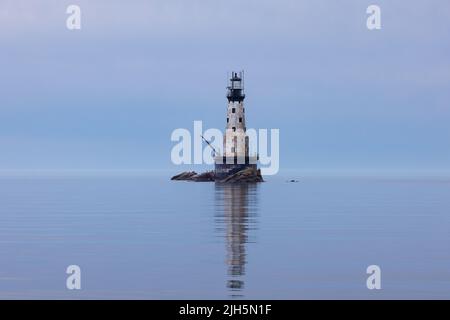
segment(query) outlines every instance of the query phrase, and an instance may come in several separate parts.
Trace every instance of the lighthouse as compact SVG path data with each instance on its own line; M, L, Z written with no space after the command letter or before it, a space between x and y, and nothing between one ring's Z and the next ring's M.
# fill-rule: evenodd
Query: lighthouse
M241 72L232 72L227 89L227 98L228 102L227 109L226 128L223 140L223 154L215 156L215 174L217 179L221 180L240 171L249 168L253 168L256 172L258 159L257 155L249 156L249 139L246 133L246 119L244 103L245 96L244 89L244 74L242 70Z

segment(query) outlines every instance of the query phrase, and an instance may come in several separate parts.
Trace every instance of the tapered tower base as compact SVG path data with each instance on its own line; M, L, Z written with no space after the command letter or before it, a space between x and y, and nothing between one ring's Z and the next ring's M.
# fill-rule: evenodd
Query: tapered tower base
M245 157L240 158L236 157L228 157L222 156L224 157L215 157L215 174L216 180L223 180L232 175L236 173L245 169L250 168L257 170L257 163L258 157Z

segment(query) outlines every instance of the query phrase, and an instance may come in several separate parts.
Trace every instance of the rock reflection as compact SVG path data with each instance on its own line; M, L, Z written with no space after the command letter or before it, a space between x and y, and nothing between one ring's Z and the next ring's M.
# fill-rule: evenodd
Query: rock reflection
M226 262L228 269L228 274L227 287L232 296L243 296L242 291L244 287L245 265L247 264L246 251L246 244L251 242L251 231L256 228L258 184L216 184L215 190L216 224L218 232L225 238L226 246Z

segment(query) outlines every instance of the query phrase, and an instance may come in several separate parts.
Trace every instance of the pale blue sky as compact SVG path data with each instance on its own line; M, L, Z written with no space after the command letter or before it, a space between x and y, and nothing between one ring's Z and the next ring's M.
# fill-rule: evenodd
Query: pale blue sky
M192 129L194 120L203 120L205 127L225 128L226 110L225 88L227 71L246 69L246 107L248 127L280 129L281 169L296 169L302 172L450 172L450 3L446 0L422 1L330 1L307 1L285 0L277 1L197 0L149 1L75 0L3 1L0 9L0 171L25 170L184 170L171 165L170 156L172 130L181 127ZM79 32L66 30L66 6L77 3L82 9L82 28ZM366 27L366 9L369 4L379 4L382 10L382 31L369 31Z

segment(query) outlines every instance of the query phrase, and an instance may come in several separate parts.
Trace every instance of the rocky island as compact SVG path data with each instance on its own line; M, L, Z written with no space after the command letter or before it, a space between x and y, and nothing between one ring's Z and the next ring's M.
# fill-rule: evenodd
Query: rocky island
M172 177L171 180L183 181L204 182L232 183L249 183L264 182L260 169L256 169L252 167L250 167L239 171L226 177L221 179L216 176L214 171L209 171L199 174L194 171L183 172L179 174Z

